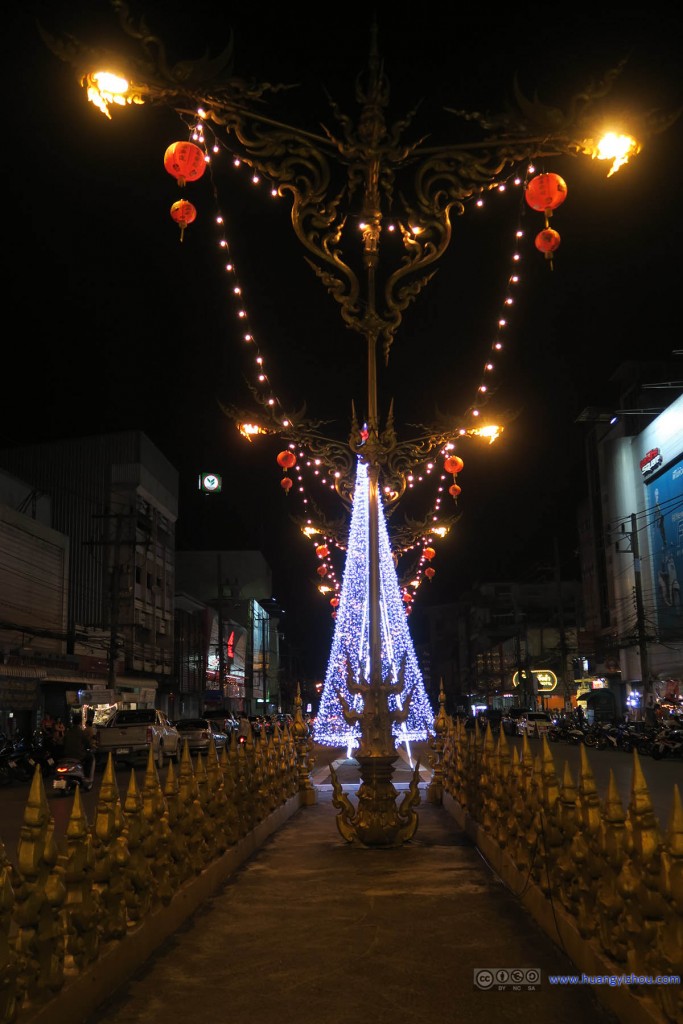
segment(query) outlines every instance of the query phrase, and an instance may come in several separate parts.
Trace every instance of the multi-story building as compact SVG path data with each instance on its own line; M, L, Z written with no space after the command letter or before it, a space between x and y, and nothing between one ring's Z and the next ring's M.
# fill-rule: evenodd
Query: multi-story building
M176 556L177 585L179 592L190 594L204 605L203 620L203 648L206 660L206 684L203 699L206 704L223 704L227 711L253 714L273 712L280 706L280 662L278 625L280 612L272 598L272 572L260 551L181 551Z
M22 508L38 520L39 511L54 534L42 546L41 563L45 572L55 571L60 550L68 551L68 564L63 583L63 627L59 631L64 654L77 669L84 658L105 667L104 678L109 690L123 692L130 703L155 703L157 691L169 690L172 682L174 650L174 568L178 473L147 436L137 430L121 433L26 445L0 451L0 466L24 483L26 493ZM75 690L80 677L76 671L64 687L63 697ZM52 543L57 534L69 539L67 544ZM9 549L17 551L17 529ZM10 604L18 597L5 594ZM44 503L49 496L49 512Z
M577 627L581 614L581 589L578 581L553 581L529 583L502 581L481 583L460 597L460 602L425 609L430 635L429 645L434 676L443 684L450 710L469 710L474 706L503 708L514 703L523 706L563 707L571 701L574 691L573 662L577 653Z
M580 556L586 615L585 631L579 637L581 659L589 685L612 692L617 714L639 710L645 716L661 704L681 705L683 670L683 604L680 597L683 578L683 397L671 397L683 389L680 382L666 380L668 367L625 363L613 378L620 392L613 408L585 409L579 420L587 424L586 443L588 494L579 511Z

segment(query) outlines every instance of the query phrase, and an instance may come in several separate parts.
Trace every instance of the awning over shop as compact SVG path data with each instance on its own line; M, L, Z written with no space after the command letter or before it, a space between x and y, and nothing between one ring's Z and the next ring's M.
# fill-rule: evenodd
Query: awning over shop
M99 681L85 675L65 672L61 673L57 671L49 670L41 681L46 684L60 684L68 686L71 688L76 687L80 689L92 687L98 685ZM100 685L105 686L105 681L103 678Z

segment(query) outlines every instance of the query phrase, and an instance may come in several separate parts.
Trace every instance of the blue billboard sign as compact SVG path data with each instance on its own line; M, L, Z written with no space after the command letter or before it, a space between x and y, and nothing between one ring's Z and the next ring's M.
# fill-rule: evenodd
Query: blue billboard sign
M681 587L683 583L683 459L679 459L648 485L648 505L653 513L649 526L659 631L661 639L680 638L683 627L683 610L681 600Z

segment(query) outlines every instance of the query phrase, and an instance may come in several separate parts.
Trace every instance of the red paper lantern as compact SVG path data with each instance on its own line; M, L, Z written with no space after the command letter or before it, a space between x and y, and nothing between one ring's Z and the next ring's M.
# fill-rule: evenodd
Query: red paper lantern
M326 558L329 554L329 548L323 544L316 547L315 551L317 556L321 558Z
M450 456L445 459L444 466L445 471L454 475L460 472L464 466L463 460L457 456Z
M436 551L431 547L426 547L423 553L425 558L431 561L435 557Z
M526 201L531 208L537 211L547 213L559 207L566 200L567 190L567 185L562 177L554 173L546 173L538 175L529 181L525 193Z
M277 457L277 461L281 468L285 471L292 468L296 465L296 458L293 452L286 450L279 453Z
M406 605L410 604L413 599L411 595L407 592L406 591L403 595L402 599L403 601Z
M281 486L286 493L288 493L292 486L293 482L290 477L285 476L281 479L280 484Z
M168 147L164 156L164 166L168 173L175 177L181 187L185 185L187 181L195 181L202 176L206 168L205 154L201 148L190 142L174 142Z
M321 578L325 577L327 574L327 568L325 565L321 565L316 570L318 574Z
M340 603L339 598L335 597L333 597L330 601L331 606L334 608L338 607L339 603Z
M185 228L195 220L197 213L196 208L189 202L185 200L180 200L172 205L170 212L172 219L181 227L180 240L182 243Z
M431 567L429 567L425 569L425 575L428 579L432 579L435 574L435 570Z
M560 246L560 234L552 228L546 228L536 236L535 243L536 248L545 254L547 259Z
M453 483L449 488L449 493L455 500L460 495L461 491L460 487L457 483Z

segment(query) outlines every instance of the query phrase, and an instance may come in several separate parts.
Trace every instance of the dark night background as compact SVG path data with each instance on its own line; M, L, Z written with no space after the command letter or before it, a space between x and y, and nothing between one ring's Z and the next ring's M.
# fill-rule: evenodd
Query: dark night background
M218 402L248 402L234 303L212 220L213 196L208 174L186 194L200 211L181 244L168 211L179 190L162 166L165 148L188 135L175 114L146 106L106 120L87 101L72 72L42 43L34 22L84 35L87 24L106 25L114 43L117 22L106 3L27 5L11 17L5 89L5 323L0 445L132 429L146 432L181 474L179 548L261 548L273 566L276 595L288 611L290 639L310 652L311 673L323 675L332 626L327 603L318 596L312 549L289 519L292 498L282 496L273 446L249 446L220 411ZM382 384L382 413L395 395L398 433L411 437L410 424L462 413L471 404L504 297L519 216L527 233L496 402L516 416L499 444L472 448L461 476L461 521L439 548L434 581L420 589L416 605L452 599L477 578L525 578L551 561L557 537L564 575L576 575L576 505L585 490L582 428L574 421L584 406L613 402L609 379L622 360L666 359L683 346L679 332L682 120L651 140L634 161L608 180L606 166L581 157L545 162L568 181L568 198L552 220L563 239L552 270L532 245L543 218L524 207L519 190L489 195L482 211L471 206L454 222L453 242L434 279L404 316ZM378 5L379 42L392 88L391 117L399 118L421 97L415 130L457 134L463 123L442 108L503 110L516 73L524 92L556 105L629 55L621 84L625 98L647 109L681 106L681 18L667 4L640 10L516 8L502 17L407 5ZM340 437L346 436L351 399L362 410L366 392L364 345L344 327L336 304L312 274L291 229L287 200L274 200L223 159L213 178L250 319L276 390L292 408L306 403L311 416L334 420ZM371 8L297 7L297 15L264 7L200 3L154 3L132 6L170 46L174 60L220 49L234 27L237 74L260 81L302 83L286 95L289 108L316 132L320 119L334 127L325 92L354 117L354 78L366 62ZM202 469L223 474L224 492L208 499L196 490Z

